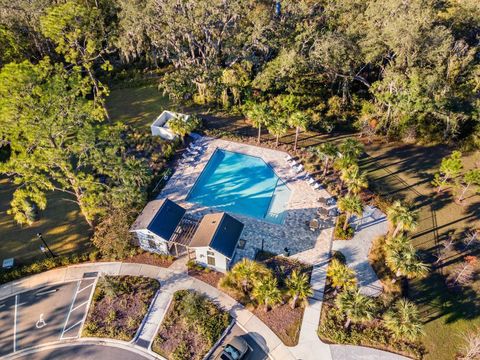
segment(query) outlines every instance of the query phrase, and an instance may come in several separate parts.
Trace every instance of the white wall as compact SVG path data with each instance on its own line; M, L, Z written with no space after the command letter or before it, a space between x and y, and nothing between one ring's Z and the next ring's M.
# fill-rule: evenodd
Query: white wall
M228 269L228 263L230 260L222 254L214 250L209 247L203 247L199 248L195 248L195 261L204 266L210 267L222 272L226 272ZM207 251L210 251L214 253L215 262L215 266L208 265L207 260Z
M147 229L142 229L140 230L136 230L132 231L136 236L139 242L139 246L143 249L147 251L156 253L169 255L167 243L169 243L164 239L153 233ZM154 246L150 243L153 242Z

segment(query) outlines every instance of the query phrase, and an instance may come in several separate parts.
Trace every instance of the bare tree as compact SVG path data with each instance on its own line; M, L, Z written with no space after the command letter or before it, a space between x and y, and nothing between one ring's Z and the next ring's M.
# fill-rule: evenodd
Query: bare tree
M477 259L475 256L465 256L465 260L455 268L452 272L447 278L447 286L452 287L460 286L464 286L472 282L475 274Z
M442 247L439 251L438 256L437 254L437 259L434 264L440 264L444 260L447 258L448 254L453 247L455 240L454 236L450 236L443 242Z
M466 247L468 247L476 243L480 240L479 238L480 232L478 229L471 229L467 234L466 238L464 239L464 243Z
M480 358L480 328L476 328L474 331L467 333L461 334L461 336L464 340L465 343L462 347L462 354L459 359L462 360L472 360Z

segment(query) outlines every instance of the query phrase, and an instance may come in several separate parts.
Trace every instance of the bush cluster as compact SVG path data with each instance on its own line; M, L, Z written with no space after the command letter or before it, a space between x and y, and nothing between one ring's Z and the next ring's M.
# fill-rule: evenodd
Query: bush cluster
M343 229L343 225L345 221L345 214L341 214L338 218L335 228L334 234L334 238L337 240L348 240L352 239L354 235L354 231L353 227L349 225L346 230Z

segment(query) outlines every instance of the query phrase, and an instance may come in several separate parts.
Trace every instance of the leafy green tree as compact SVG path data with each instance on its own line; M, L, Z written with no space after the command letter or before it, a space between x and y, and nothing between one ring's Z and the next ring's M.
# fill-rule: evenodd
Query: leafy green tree
M269 106L265 103L248 102L244 105L243 110L245 115L252 123L254 127L258 128L257 142L260 144L262 127L267 126L272 122L272 114Z
M294 150L297 150L298 138L300 130L306 130L309 125L311 121L311 117L304 111L295 111L288 119L288 121L289 125L295 128L295 135Z
M327 270L327 276L330 280L332 286L336 289L342 289L347 291L354 290L357 285L357 280L355 275L355 271L344 264L337 259L332 259Z
M184 144L185 136L186 136L195 130L199 127L201 123L199 118L192 116L187 120L181 116L176 116L169 120L167 124L170 130L181 138Z
M340 179L346 184L349 193L357 194L363 189L368 188L368 181L365 173L362 173L358 165L353 165L348 168L342 170Z
M318 156L323 159L323 176L325 177L331 164L336 158L338 155L338 150L337 146L329 142L327 142L323 144L314 148L314 153Z
M360 323L371 320L375 317L376 307L373 299L360 293L359 289L354 289L356 290L343 291L335 298L335 304L340 311L346 315L346 322L344 326L347 330L349 328L351 323Z
M341 211L346 213L345 216L345 221L343 227L345 231L348 227L350 219L353 215L361 216L363 213L363 204L361 199L357 195L349 194L348 195L339 199L338 203L338 207Z
M0 72L0 137L9 141L12 151L8 161L0 163L0 172L11 176L15 184L20 185L19 190L14 193L14 199L25 198L26 192L28 197L41 208L45 207L44 194L52 190L63 192L70 201L77 203L87 222L93 227L96 218L104 214L106 210L115 200L130 194L135 198L129 198L129 206L133 203L140 203L144 200L142 191L150 179L150 174L144 163L126 154L120 135L121 127L102 127L104 113L101 107L85 97L89 90L89 82L74 69L67 71L60 65L52 65L47 58L34 65L28 62L7 64ZM129 169L125 164L135 165Z
M277 304L282 300L281 293L278 287L278 283L276 278L270 275L271 276L265 276L256 280L252 292L252 296L256 299L258 303L264 305L264 311L267 312L273 306Z
M286 280L287 291L291 297L291 303L292 309L296 308L298 300L303 301L309 297L313 295L313 291L309 281L308 275L305 273L301 273L297 270L294 270L291 274Z
M403 298L396 301L393 307L384 314L384 321L385 327L391 331L397 339L407 339L413 341L423 334L423 327L417 307L414 303Z
M111 70L110 62L104 58L108 54L110 44L109 37L109 28L107 24L103 22L102 10L92 4L85 4L81 2L73 0L69 0L62 4L57 4L47 9L45 14L40 20L41 29L44 36L50 39L55 43L57 52L63 55L66 61L77 66L81 66L83 70L87 73L93 87L94 99L103 105L103 99L104 95L108 95L108 90L106 86L101 83L95 73L94 66L98 64L104 70Z
M417 227L418 223L418 211L413 211L407 206L403 204L397 200L387 210L387 217L391 224L393 225L394 229L392 236L394 239L400 233L406 231L413 231Z
M438 187L437 189L437 193L440 193L446 185L448 185L450 181L455 179L460 175L463 168L462 159L462 153L458 151L453 151L451 155L447 157L443 158L438 172L434 174L434 179L432 182L433 185Z
M237 284L237 287L242 290L244 294L248 294L254 286L255 281L263 277L271 276L271 272L262 264L258 262L245 258L240 261L241 262L236 263L228 274L232 279L235 284Z
M279 137L287 133L288 129L287 122L286 124L285 120L280 117L277 118L273 119L272 120L267 126L269 133L275 136L275 146L278 147L279 143Z

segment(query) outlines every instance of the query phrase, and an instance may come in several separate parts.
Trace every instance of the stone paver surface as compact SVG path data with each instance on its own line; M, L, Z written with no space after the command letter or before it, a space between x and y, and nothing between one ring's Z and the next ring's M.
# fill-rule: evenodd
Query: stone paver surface
M356 229L354 238L350 240L337 240L333 242L333 249L341 252L345 255L348 266L353 269L356 273L361 292L366 295L373 296L377 296L383 291L383 286L369 262L368 257L373 240L378 237L384 235L388 232L388 228L386 216L381 211L376 208L371 206L367 206L364 211L363 216L352 223Z
M365 347L346 345L330 345L333 360L407 360L408 358L393 353L387 352Z

